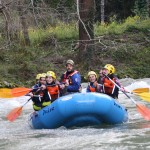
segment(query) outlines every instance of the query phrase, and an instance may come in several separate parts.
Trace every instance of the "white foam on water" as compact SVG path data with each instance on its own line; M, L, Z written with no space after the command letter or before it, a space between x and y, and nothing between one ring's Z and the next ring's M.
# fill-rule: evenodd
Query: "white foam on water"
M86 93L86 88L83 88L81 92L82 93Z
M0 99L0 117L2 113L3 114L4 113L5 114L6 113L13 108L20 106L19 102L17 101L13 98L14 99L10 98L12 99Z
M28 97L24 96L20 97L15 98L17 97L13 98L0 98L0 116L6 116L6 114L7 114L12 110L15 108L22 106L28 99ZM31 106L30 102L29 101L29 104L25 105L27 106L23 108L27 109L32 107Z
M143 81L137 81L133 83L132 84L125 87L125 89L128 89L126 90L131 91L138 88L150 88L150 86L147 82Z

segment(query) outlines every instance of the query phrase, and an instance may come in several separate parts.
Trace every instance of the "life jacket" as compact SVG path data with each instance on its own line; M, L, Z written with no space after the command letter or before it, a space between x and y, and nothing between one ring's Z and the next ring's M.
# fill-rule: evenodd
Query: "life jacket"
M37 102L38 104L38 100L40 103L42 100L40 99L42 99L44 95L44 91L40 89L39 89L42 85L39 83L35 85L34 84L32 92L34 96L33 96L32 100L34 101L32 102Z
M33 92L34 96L32 97L33 105L33 109L36 111L38 111L42 109L42 105L44 93L46 91L41 90L37 92L35 91Z
M90 84L89 88L91 92L96 92L96 88L91 86Z
M114 94L115 86L106 76L103 80L103 92L109 95ZM115 82L114 77L112 80Z
M69 80L69 85L72 85L72 81L71 76L72 76L77 73L79 72L76 70L75 70L67 76L67 72L64 73L62 82L64 82L65 84L66 80Z
M34 92L32 93L36 96L34 97L43 97L44 93L41 89L39 92Z
M56 100L59 96L59 86L57 85L53 85L55 86L47 86L48 93L50 98L52 101Z
M38 111L42 109L42 106L38 106L37 104L33 103L33 109L36 111Z

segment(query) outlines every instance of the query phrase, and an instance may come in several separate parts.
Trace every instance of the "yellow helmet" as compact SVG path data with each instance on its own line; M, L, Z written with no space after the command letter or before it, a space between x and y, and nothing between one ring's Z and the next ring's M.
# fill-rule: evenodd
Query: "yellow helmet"
M36 77L37 80L39 80L42 74L37 74Z
M45 74L56 74L52 71L49 71Z
M71 64L73 66L74 65L74 61L70 59L68 61L67 59L66 65L69 64Z
M42 73L40 77L41 78L45 78L46 77L46 73Z
M108 74L112 74L115 73L115 67L114 66L110 64L107 64L103 67L109 71Z
M54 72L52 71L48 71L46 74L46 76L49 76L54 77L52 78L56 80L56 76Z
M88 77L91 75L95 75L97 79L97 75L94 71L90 71L89 73L88 71Z

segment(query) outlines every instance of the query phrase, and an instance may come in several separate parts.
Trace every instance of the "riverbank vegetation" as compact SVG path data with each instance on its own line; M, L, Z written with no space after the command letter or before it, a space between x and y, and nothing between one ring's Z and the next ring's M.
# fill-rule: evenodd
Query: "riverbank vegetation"
M88 53L82 53L81 57L82 58L78 59L80 50L79 27L76 19L71 19L73 20L67 22L57 18L54 23L48 23L43 26L43 24L36 26L30 25L28 29L29 42L27 45L23 30L18 31L16 36L17 37L10 41L7 41L1 33L0 40L0 44L2 45L0 48L1 55L0 56L0 87L30 86L35 83L35 77L37 73L42 73L51 70L55 71L59 80L60 75L65 71L65 63L67 59L73 59L75 62L75 68L80 71L82 77L82 81L86 81L87 72L90 70L94 70L98 73L103 66L108 63L113 64L116 68L116 73L119 78L124 78L128 77L135 78L146 78L150 77L150 64L149 66L150 58L150 21L149 17L143 17L135 15L134 17L128 17L125 19L119 20L112 17L109 21L102 23L98 20L94 22L94 37L93 41L90 45L94 45L94 50L92 46L92 55L91 59Z

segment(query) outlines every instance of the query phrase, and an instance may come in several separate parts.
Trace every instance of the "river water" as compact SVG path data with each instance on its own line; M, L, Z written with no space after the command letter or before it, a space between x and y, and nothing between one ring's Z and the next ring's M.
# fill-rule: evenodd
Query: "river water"
M111 125L98 127L94 128L95 127L89 127L68 129L61 127L57 129L47 129L37 130L31 129L28 123L29 114L33 111L31 102L24 106L23 111L19 118L17 118L14 122L10 122L6 119L6 115L13 109L25 103L29 97L22 97L10 99L0 99L0 150L25 150L23 149L30 150L130 150L134 149L139 150L145 150L150 149L150 122L145 121L141 115L138 112L134 103L130 99L126 98L124 94L120 93L119 98L119 102L128 109L129 117L129 121L126 123L118 125ZM122 84L127 88L125 89L131 90L142 87L150 87L150 78L134 80L129 78L121 80ZM133 95L129 95L137 102L145 105L150 108L150 103L142 100L138 97Z

